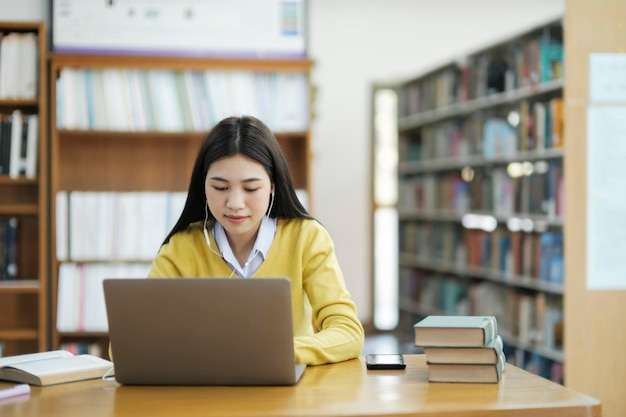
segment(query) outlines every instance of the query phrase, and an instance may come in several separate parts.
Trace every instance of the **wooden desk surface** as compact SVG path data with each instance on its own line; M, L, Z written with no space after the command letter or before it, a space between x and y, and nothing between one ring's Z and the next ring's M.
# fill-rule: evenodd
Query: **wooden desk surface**
M455 384L427 383L428 373L424 355L405 355L407 366L405 371L367 371L363 357L342 363L307 368L302 380L293 387L228 387L122 386L113 381L94 380L44 387L33 387L30 396L17 397L0 401L0 413L1 417L58 416L68 417L123 416L225 416L442 416L509 416L574 417L601 416L601 407L598 400L576 392L507 364L501 384ZM12 384L0 383L0 389Z

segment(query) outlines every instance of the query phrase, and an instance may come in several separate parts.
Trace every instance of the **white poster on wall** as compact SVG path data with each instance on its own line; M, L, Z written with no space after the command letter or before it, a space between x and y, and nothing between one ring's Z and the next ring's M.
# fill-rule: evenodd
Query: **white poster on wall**
M52 0L52 47L55 52L120 53L249 58L303 58L306 54L306 4L304 0Z
M593 290L605 290L626 289L626 89L626 54L617 54L599 53L590 55L589 105L587 115L587 215L586 240L587 262L587 288Z

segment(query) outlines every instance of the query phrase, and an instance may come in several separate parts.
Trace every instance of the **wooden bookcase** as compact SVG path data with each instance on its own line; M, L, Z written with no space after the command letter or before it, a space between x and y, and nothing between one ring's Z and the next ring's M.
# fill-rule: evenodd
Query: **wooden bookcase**
M589 130L589 111L612 111L625 108L623 74L621 80L621 100L610 104L593 102L591 91L591 79L598 76L590 71L591 54L615 54L623 60L626 49L626 34L623 18L626 13L626 3L621 0L600 0L592 2L581 0L566 0L565 23L567 29L565 39L565 66L567 85L565 92L565 147L567 158L565 163L566 187L566 208L565 223L567 227L565 246L567 278L565 285L565 348L566 354L565 380L568 387L594 396L602 402L602 416L626 416L626 364L624 353L626 346L626 292L623 285L626 274L626 261L623 257L608 259L607 265L615 265L616 260L624 266L613 277L623 284L614 288L594 288L589 284L608 277L593 268L587 270L591 257L589 250L589 232L598 233L590 228L590 202L597 206L603 200L595 200L602 191L593 188L590 172L598 163L608 166L616 160L610 158L592 159L589 141L597 141L595 146L610 146L610 135L599 135L596 129ZM603 244L614 247L607 253L611 255L624 246L624 240L605 237ZM622 169L613 177L606 175L602 180L623 182L625 177ZM623 232L622 219L616 223L613 217L607 217L619 233ZM615 157L623 158L623 148L615 148ZM623 141L624 123L622 118L619 141ZM620 201L621 195L611 196L611 200Z
M287 74L303 76L306 83L300 99L304 101L306 124L300 129L288 130L276 128L266 121L277 137L281 146L286 153L296 189L305 190L310 200L310 157L311 151L309 123L310 119L310 76L311 60L248 60L137 56L115 56L50 54L51 115L51 183L52 219L58 215L55 199L59 192L71 193L84 192L156 192L185 193L198 149L210 127L196 129L192 128L176 129L166 131L150 128L143 131L93 128L93 127L67 129L57 116L64 117L59 109L68 98L68 93L56 86L61 74L68 69L94 71L108 69L127 71L165 71L174 73L205 72L213 71L264 74ZM53 346L58 347L65 342L92 341L105 347L107 340L106 331L58 331L57 326L57 300L59 288L59 268L65 263L77 262L70 255L64 260L57 258L57 222L51 221L52 234L51 255L52 262ZM100 263L150 262L151 259L118 258L112 256L98 259L81 258L79 263L85 265ZM280 99L280 83L276 83L274 95ZM158 246L164 235L149 244ZM244 89L245 94L255 93ZM106 348L101 352L106 356Z
M560 20L548 22L511 38L470 54L461 62L451 62L397 84L398 104L398 141L399 291L400 329L412 329L412 324L427 315L496 315L509 362L559 382L563 381L563 176L563 24Z
M48 142L46 134L47 104L46 56L47 46L45 24L41 22L0 22L0 33L3 37L10 33L32 33L36 35L37 68L36 79L37 86L34 98L0 98L0 113L4 119L18 109L24 116L37 114L38 120L36 168L34 174L27 177L21 173L17 176L0 175L0 217L14 219L17 223L16 246L16 274L10 279L0 281L0 342L2 346L2 356L30 353L45 350L49 347L48 316L48 226L49 222L48 191ZM2 59L9 60L10 55L3 50ZM11 244L1 241L3 250Z

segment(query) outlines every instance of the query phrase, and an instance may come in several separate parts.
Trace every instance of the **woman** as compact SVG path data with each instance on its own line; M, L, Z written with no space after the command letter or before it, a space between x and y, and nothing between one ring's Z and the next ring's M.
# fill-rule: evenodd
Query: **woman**
M295 352L296 362L312 365L342 361L359 356L363 346L364 330L358 319L355 305L346 289L342 273L335 255L333 242L325 228L309 215L296 196L285 157L272 133L260 120L250 116L225 118L211 130L201 147L193 169L186 203L179 219L163 243L153 263L149 277L238 277L245 278L286 276L291 283Z

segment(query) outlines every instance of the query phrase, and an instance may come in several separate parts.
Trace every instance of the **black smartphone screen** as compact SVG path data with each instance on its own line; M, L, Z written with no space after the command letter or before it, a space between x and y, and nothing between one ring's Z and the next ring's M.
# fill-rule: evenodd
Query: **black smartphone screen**
M366 363L367 369L374 370L391 370L406 369L406 364L402 354L368 354L366 357Z

